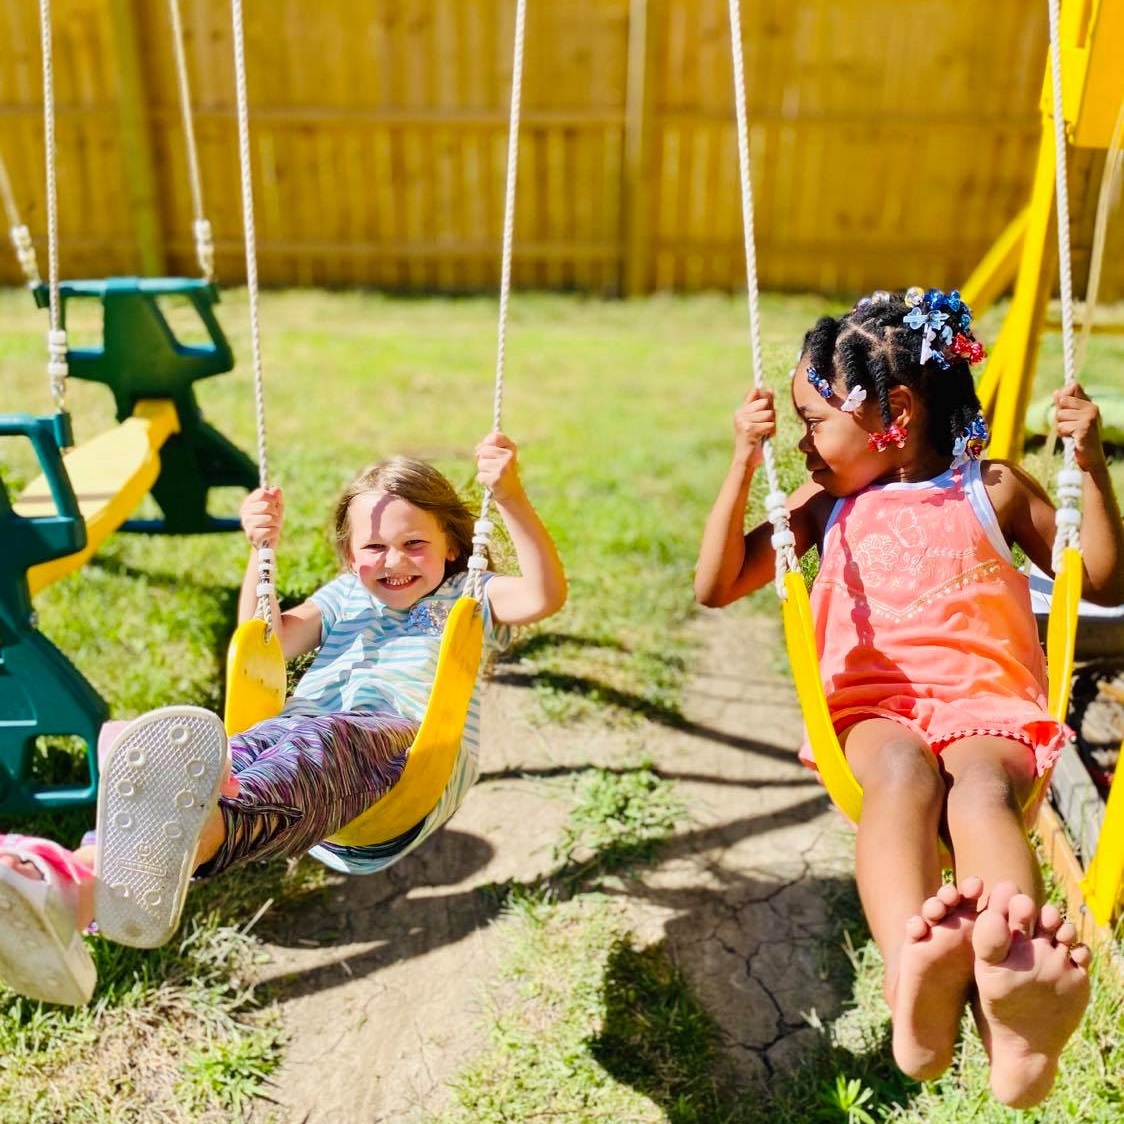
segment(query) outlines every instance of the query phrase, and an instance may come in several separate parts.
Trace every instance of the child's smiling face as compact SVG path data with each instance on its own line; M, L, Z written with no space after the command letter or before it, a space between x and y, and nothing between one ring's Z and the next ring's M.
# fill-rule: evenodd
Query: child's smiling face
M406 609L436 589L444 579L446 562L455 560L456 554L441 523L433 513L419 508L400 497L380 492L368 492L356 496L349 507L350 541L348 556L351 570L377 599L391 608Z

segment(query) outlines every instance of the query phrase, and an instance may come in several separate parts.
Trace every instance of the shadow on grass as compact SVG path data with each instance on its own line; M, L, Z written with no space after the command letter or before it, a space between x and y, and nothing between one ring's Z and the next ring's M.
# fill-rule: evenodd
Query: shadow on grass
M857 1051L835 1042L831 1018L820 1024L820 1033L803 1032L798 1040L802 1051L797 1059L790 1052L779 1066L772 1065L763 1051L764 1072L747 1080L733 1063L730 1039L698 997L673 936L638 950L628 935L614 943L602 982L602 1027L586 1041L591 1055L612 1078L637 1090L661 1108L670 1124L805 1124L812 1121L852 1123L874 1119L854 1112L855 1101L864 1093L882 1111L908 1102L921 1087L903 1076L893 1063L888 1024L869 1037ZM822 937L823 973L840 996L854 991L855 965L842 953L843 936L859 907L852 885L835 880L814 881L810 889L836 906L829 932ZM778 1004L778 1015L783 1019L786 1009Z
M571 775L581 770L572 765L551 766L515 766L482 772L477 783L486 783L510 780L537 779L545 780ZM653 775L667 781L694 782L720 787L724 786L745 788L747 781L741 777L724 777L711 774L671 770L654 765L649 767ZM753 789L778 788L807 788L822 794L824 790L812 772L807 770L803 776L753 779ZM598 769L605 773L623 775L631 771L631 767L597 765Z
M739 1081L725 1052L723 1032L697 998L666 940L638 950L627 937L612 948L604 977L602 1028L586 1042L590 1053L610 1076L645 1095L663 1111L669 1124L805 1124L810 1121L850 1123L864 1118L848 1113L846 1092L840 1092L837 1080L858 1081L862 1089L870 1089L880 1109L906 1102L915 1086L895 1070L887 1031L870 1050L858 1054L831 1044L824 1035L814 1041L795 1070L785 1070L760 1081Z
M275 982L281 996L295 997L346 985L353 980L459 940L494 921L510 901L519 898L566 900L578 894L601 889L606 875L627 872L658 857L675 860L705 849L730 846L745 837L812 820L823 813L825 797L818 795L777 812L747 817L719 826L677 833L658 845L650 841L617 840L587 855L565 857L537 878L482 884L444 894L409 895L411 888L456 885L487 864L493 853L491 845L478 836L445 828L424 846L376 877L343 879L331 875L328 886L286 895L258 924L256 931L262 939L286 947L311 947L349 942L371 942L374 947L338 957ZM708 933L691 929L690 916L707 897L717 902L731 895L754 900L785 885L779 882L762 891L760 880L725 871L717 891L688 886L680 890L661 890L630 882L626 893L684 913L689 939L704 940ZM308 908L318 898L322 908Z
M665 727L774 760L792 762L792 750L749 738L686 719L678 709L637 694L615 688L599 680L584 676L539 670L528 674L499 664L490 677L491 682L518 687L538 687L562 694L573 694L596 703L629 712Z

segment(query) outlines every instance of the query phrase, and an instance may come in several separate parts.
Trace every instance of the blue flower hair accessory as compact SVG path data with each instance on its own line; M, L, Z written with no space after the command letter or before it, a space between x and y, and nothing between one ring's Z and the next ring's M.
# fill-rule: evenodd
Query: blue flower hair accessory
M989 433L987 425L982 413L978 412L975 418L960 434L955 440L953 448L955 463L963 463L969 460L980 460L989 437Z
M962 333L968 330L972 321L972 311L955 289L947 293L935 288L924 291L915 286L906 291L904 300L910 309L902 319L910 329L923 331L920 361L923 365L931 359L942 370L948 370L953 360L968 355L964 349L953 346L959 338L969 343ZM983 357L982 346L977 355ZM971 358L970 363L979 359Z
M829 400L835 395L828 380L818 373L814 367L809 366L807 369L807 380L825 400Z

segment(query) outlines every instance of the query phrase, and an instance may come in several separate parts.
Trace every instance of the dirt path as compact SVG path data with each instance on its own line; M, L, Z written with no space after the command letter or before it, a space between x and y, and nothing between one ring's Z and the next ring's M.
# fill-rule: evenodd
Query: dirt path
M493 898L480 888L506 879L533 880L551 870L551 849L567 819L571 771L593 764L636 763L641 751L678 784L692 817L636 882L628 913L639 944L662 938L725 1033L740 1070L746 1076L784 1067L809 1033L801 1012L835 1013L838 1003L817 971L817 942L826 924L825 893L850 876L849 836L812 777L794 759L802 725L789 682L763 668L760 653L780 650L779 630L771 619L705 612L697 625L704 646L697 676L689 686L682 729L646 723L640 733L532 726L526 721L527 693L510 667L486 690L483 777L449 827L382 877L333 881L325 903L268 916L260 933L270 941L266 978L284 980L283 1016L289 1039L286 1060L270 1093L291 1124L405 1124L445 1103L447 1081L487 1044L480 1020L482 991L495 975L500 949Z

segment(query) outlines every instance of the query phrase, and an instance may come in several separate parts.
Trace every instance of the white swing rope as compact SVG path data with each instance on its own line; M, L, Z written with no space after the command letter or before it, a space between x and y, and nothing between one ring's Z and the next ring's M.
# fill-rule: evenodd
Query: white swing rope
M743 47L739 0L729 0L729 12L739 160L750 343L755 388L765 389L760 335L758 282L753 219L753 203L745 90ZM776 561L775 585L780 599L785 600L784 578L787 573L797 571L799 564L795 551L795 537L790 529L786 494L779 485L772 440L763 442L763 458L769 489L764 501L767 517L773 527L772 543Z
M249 135L249 116L246 92L244 35L241 0L232 0L232 15L243 214L257 430L260 487L268 488L268 474L255 237ZM509 302L518 150L518 137L525 36L525 0L517 0L511 103L510 110L496 371L493 407L493 427L498 430L501 424L507 315ZM492 497L490 489L485 489L480 516L474 525L473 552L468 562L471 579L471 595L478 600L482 597L483 572L487 567L486 552L494 525L486 516ZM258 550L259 574L257 615L266 622L267 638L273 627L270 599L275 590L275 551L268 547Z
M196 142L183 28L179 0L167 0L171 26L185 144L193 211L193 229L196 256L204 280L211 282L214 276L214 245L212 228L204 213L202 185Z
M64 411L68 370L68 348L66 331L61 327L61 302L59 282L57 193L57 178L55 140L55 119L50 0L40 0L39 7L42 58L45 166L48 251L49 329L47 335L48 362L47 369L50 392L57 410Z
M242 204L246 267L246 284L250 319L252 362L257 430L257 442L260 488L269 488L263 371L261 349L257 263L249 130L242 0L231 0ZM274 628L270 599L275 592L275 550L271 544L258 549L257 617L264 621L267 641Z
M525 34L525 0L517 0L515 23L507 157L496 365L493 410L493 430L500 430L503 393L507 319L511 282L512 248L513 244L521 99ZM488 565L486 553L495 524L487 517L492 498L491 488L485 488L479 517L474 525L473 552L467 563L470 575L469 592L477 601L482 600L483 574Z
M20 267L29 286L38 286L41 281L35 250L28 227L22 222L5 162L0 154L0 200L3 204L9 227L10 240L15 250Z
M1070 219L1068 190L1065 128L1060 51L1060 0L1048 0L1055 157L1055 179L1059 258L1059 283L1062 323L1064 386L1076 379L1076 367L1070 239ZM1082 487L1082 475L1076 464L1075 443L1071 436L1063 439L1063 463L1056 475L1057 508L1055 517L1057 529L1054 543L1052 564L1055 574L1059 571L1065 549L1079 546L1081 517L1079 503Z

